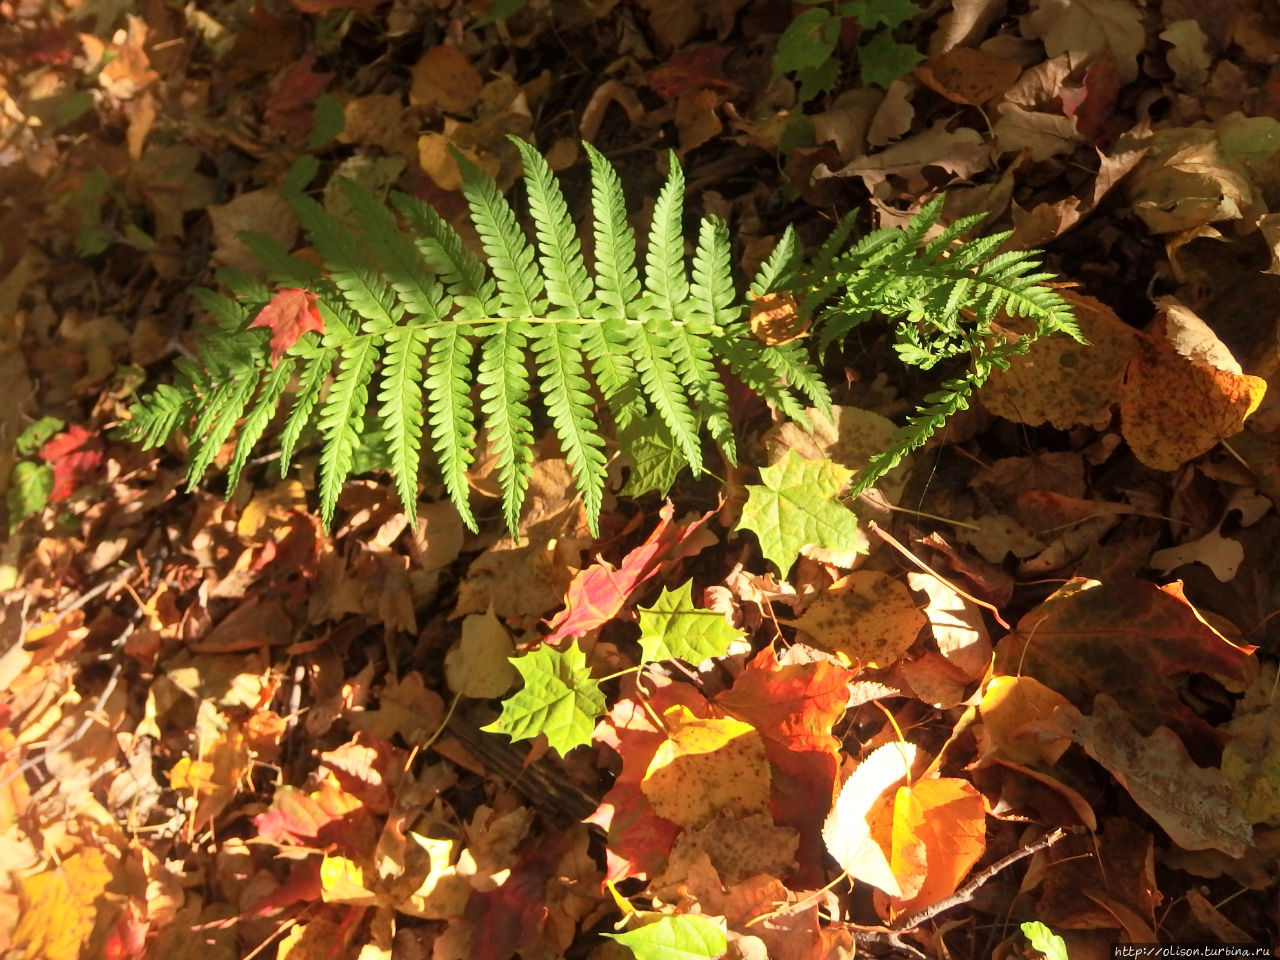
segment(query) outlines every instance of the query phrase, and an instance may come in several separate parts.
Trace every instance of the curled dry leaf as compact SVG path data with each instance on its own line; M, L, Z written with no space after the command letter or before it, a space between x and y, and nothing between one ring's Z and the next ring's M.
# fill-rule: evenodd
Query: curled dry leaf
M940 653L970 680L975 680L983 676L990 666L992 648L989 635L979 607L971 601L960 595L952 585L931 574L912 571L906 576L911 589L925 593L928 597L924 612Z

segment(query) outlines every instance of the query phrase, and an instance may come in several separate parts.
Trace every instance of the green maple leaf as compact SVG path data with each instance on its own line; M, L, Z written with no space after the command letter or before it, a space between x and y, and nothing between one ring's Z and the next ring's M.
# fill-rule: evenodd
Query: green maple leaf
M659 418L653 417L635 421L619 434L619 446L632 462L627 482L619 493L623 496L637 497L652 491L665 497L685 465L683 454Z
M839 7L842 16L855 18L864 29L882 25L891 29L911 19L922 12L922 8L908 0L852 0Z
M695 665L708 658L725 656L730 643L744 636L729 624L720 612L696 607L692 601L691 582L685 582L674 590L665 590L651 607L639 609L640 641L643 662L676 659Z
M1069 960L1064 940L1040 921L1021 923L1021 930L1030 942L1033 948L1044 954L1047 960Z
M596 720L605 713L605 700L595 680L591 678L584 652L575 644L562 652L544 645L511 661L523 678L523 688L503 703L500 717L482 730L506 734L513 740L530 739L540 734L546 734L549 745L563 756L574 747L590 743Z
M895 41L887 29L875 32L866 43L859 48L859 63L860 75L864 81L885 88L894 80L910 71L924 59L923 55L913 46Z
M803 11L793 19L779 39L773 61L774 79L789 72L818 68L831 59L840 31L840 19L823 7L813 7Z
M812 545L840 550L851 550L858 541L857 521L853 513L836 498L849 481L853 472L829 460L813 461L804 459L789 448L783 461L759 471L764 485L747 485L748 499L736 529L749 529L757 534L764 557L773 562L785 577L803 547Z
M655 922L622 934L604 934L630 949L638 960L712 960L721 956L727 951L727 937L715 921L702 915L685 914L672 916L664 916Z

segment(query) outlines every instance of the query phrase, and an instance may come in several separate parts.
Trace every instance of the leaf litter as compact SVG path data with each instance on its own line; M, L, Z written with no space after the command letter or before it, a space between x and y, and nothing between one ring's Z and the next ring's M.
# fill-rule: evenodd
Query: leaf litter
M846 957L888 944L916 953L1023 950L1020 922L1047 925L1076 957L1105 939L1275 941L1277 813L1273 703L1280 602L1274 552L1278 410L1273 394L1280 122L1272 73L1280 35L1263 12L1038 0L1012 18L990 2L912 13L888 28L852 3L819 25L840 70L814 77L771 60L794 12L768 2L406 5L300 1L271 7L8 10L0 72L0 368L9 387L0 460L9 534L0 557L0 851L0 948L24 958L199 956L380 957L717 956ZM699 203L730 220L746 267L790 222L809 235L831 209L868 208L868 225L901 223L945 186L948 218L986 211L1017 248L1046 245L1091 347L1048 338L991 379L971 409L874 492L850 504L841 491L918 394L883 377L883 339L828 360L838 412L809 437L747 405L733 412L747 463L720 490L671 476L658 446L619 462L599 540L592 541L553 440L542 445L518 539L464 529L428 473L415 529L399 516L372 438L331 537L315 522L315 456L282 480L270 460L248 463L228 505L216 496L229 448L193 492L177 491L176 448L143 454L111 435L139 384L190 349L203 310L183 292L220 265L227 285L261 283L245 230L294 244L278 193L291 162L305 152L378 190L394 185L460 215L453 146L508 187L520 172L506 133L533 137L557 170L574 171L584 134L657 188L664 145L676 145ZM258 319L275 357L320 321L306 290L284 289ZM784 304L761 304L757 335L776 343L805 336ZM909 543L919 567L867 535L870 515ZM1063 829L1048 856L986 872ZM474 497L486 519L493 488L480 469ZM599 936L622 912L630 925L613 943Z

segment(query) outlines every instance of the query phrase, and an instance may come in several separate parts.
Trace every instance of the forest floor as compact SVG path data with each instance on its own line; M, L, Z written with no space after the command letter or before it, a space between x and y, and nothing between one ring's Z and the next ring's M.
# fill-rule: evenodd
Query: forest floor
M1094 960L1118 943L1280 943L1280 401L1265 388L1280 372L1280 11L1261 0L1002 0L785 3L774 0L217 0L0 0L0 384L0 529L0 958L403 960L695 957L1037 957L1043 952ZM414 195L466 230L454 146L517 197L521 163L508 134L530 139L565 181L575 219L588 224L586 139L613 162L643 226L675 154L686 173L689 212L727 220L736 262L748 276L789 224L811 250L845 212L860 210L859 227L899 226L945 191L944 221L985 212L983 231L1012 230L1006 249L1042 248L1091 345L1051 337L992 381L907 467L853 504L860 555L820 550L793 529L795 565L779 571L740 521L745 498L795 453L847 480L890 420L899 422L941 379L898 364L888 330L870 327L823 361L836 424L807 436L762 403L734 410L741 465L634 497L618 465L595 539L551 430L541 442L517 541L505 531L486 458L471 478L480 532L468 531L429 469L411 526L385 472L348 481L331 531L319 523L314 443L282 479L267 442L228 493L230 446L189 490L181 442L145 452L116 433L137 396L169 378L207 320L191 288L218 286L217 268L261 272L240 231L304 243L280 184L299 157L314 156L326 185L341 177ZM594 685L606 699L589 744L565 752L487 731L535 655L572 648L597 679L637 666L637 649L692 630L729 632L720 656Z

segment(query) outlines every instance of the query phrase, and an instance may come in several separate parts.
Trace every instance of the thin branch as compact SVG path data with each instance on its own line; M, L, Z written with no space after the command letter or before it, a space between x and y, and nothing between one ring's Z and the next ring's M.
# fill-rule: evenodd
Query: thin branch
M1083 827L1057 828L1039 839L996 861L977 874L950 896L908 916L899 918L890 925L894 931L912 930L940 913L971 900L979 888L1000 872L1022 859L1054 845L1070 834L1081 832Z

